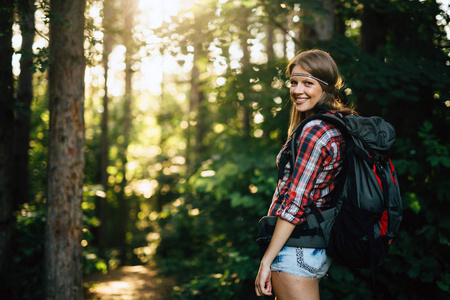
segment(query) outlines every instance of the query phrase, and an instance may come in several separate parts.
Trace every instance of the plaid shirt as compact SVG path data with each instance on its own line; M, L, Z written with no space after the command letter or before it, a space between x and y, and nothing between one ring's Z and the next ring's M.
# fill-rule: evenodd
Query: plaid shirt
M307 123L303 129L300 135L295 142L298 147L298 154L292 175L290 171L291 165L290 159L285 168L283 179L279 181L278 185L272 200L268 215L277 216L293 224L300 224L306 221L306 214L311 211L307 206L313 201L320 210L326 207L335 185L335 178L342 168L343 160L344 140L340 132L333 125L327 124L320 120L314 120ZM279 164L282 153L286 150L288 142L286 142L277 157L277 164Z

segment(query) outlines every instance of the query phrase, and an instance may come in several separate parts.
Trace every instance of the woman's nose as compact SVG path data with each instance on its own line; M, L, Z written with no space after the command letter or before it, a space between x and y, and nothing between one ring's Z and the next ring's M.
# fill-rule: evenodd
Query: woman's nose
M303 93L304 89L303 85L301 84L297 84L295 88L294 89L294 93L299 94Z

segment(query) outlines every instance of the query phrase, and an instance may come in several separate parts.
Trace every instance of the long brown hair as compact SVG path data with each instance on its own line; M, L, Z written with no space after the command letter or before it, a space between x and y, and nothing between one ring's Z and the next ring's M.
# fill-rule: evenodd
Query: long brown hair
M353 108L346 106L343 102L343 97L339 91L343 86L343 82L338 68L332 57L325 51L315 49L302 52L292 59L287 66L286 71L289 78L295 65L300 65L305 71L329 84L326 85L318 81L324 92L321 98L316 105L315 108L316 109L323 104L327 106L329 110L343 113L344 114L356 114ZM297 125L306 118L306 114L298 111L295 107L295 103L292 102L290 122L288 134L290 135Z

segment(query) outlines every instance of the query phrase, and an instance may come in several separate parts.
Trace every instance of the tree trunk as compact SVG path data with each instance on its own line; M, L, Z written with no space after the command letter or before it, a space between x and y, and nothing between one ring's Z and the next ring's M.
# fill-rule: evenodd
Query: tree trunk
M286 61L288 58L288 53L287 49L288 41L288 34L284 32L283 33L283 57Z
M109 102L108 89L108 70L109 56L112 50L112 38L110 34L110 26L112 25L109 21L112 14L111 1L105 0L103 10L104 14L103 23L104 30L103 49L104 84L103 109L101 120L101 129L100 162L100 183L103 188L104 193L103 197L98 197L96 205L96 213L100 223L96 231L96 240L100 259L101 258L106 258L105 251L106 250L107 206L108 178L108 174L107 169L108 165L109 143L108 134L109 136L108 120L109 110L108 106Z
M1 0L0 3L0 66L0 102L0 282L6 282L11 258L11 237L13 226L13 202L12 179L10 175L12 173L13 151L13 124L14 120L13 103L13 77L11 61L13 52L12 43L12 30L14 1L9 1ZM5 291L0 288L0 298L4 298L8 297Z
M335 25L335 30L336 34L340 36L344 36L346 31L345 18L343 11L344 7L344 4L339 1L336 4L337 13L335 15L335 20L336 18Z
M186 156L188 159L188 168L189 172L193 171L198 165L200 161L200 158L203 152L203 141L205 133L205 116L206 118L205 108L203 103L204 97L201 88L201 84L199 80L200 72L198 65L198 63L203 56L202 46L200 42L194 45L193 67L191 73L190 86L191 84L189 103L189 123L187 139L187 152ZM191 139L193 134L193 140L194 142L192 147Z
M189 107L188 118L187 138L186 157L187 168L189 173L193 172L196 165L195 152L196 151L192 151L192 136L198 111L199 93L198 95L199 75L199 70L197 66L198 58L198 54L199 50L197 48L200 46L194 46L193 66L191 70L190 87Z
M84 22L85 0L68 1L64 0L51 0L50 41L49 45L50 53L49 73L50 121L49 128L48 191L45 238L45 256L46 278L45 295L46 299L82 299L81 281L82 277L81 250L82 230L82 214L81 205L83 193L84 143L84 82L85 62L83 45L84 39Z
M125 7L127 8L125 14L124 43L126 48L125 59L125 85L124 108L124 116L123 129L124 141L122 145L123 150L121 155L122 165L123 179L121 183L121 190L118 197L119 212L120 216L119 227L119 241L121 264L128 264L128 250L129 246L126 240L126 233L128 232L129 212L130 208L129 201L124 191L127 185L126 167L127 165L127 151L130 139L131 117L132 97L132 78L133 74L132 65L132 57L134 53L132 34L133 24L134 4L134 0L125 0Z
M360 46L362 51L369 54L375 54L380 47L384 47L387 41L386 36L388 29L388 22L383 18L383 14L379 12L376 8L372 7L368 4L366 4L363 9L361 20L362 21ZM381 115L383 106L379 104L377 100L369 100L365 98L365 94L363 92L358 99L358 112L364 115Z
M35 18L35 8L33 0L18 0L17 4L18 8L20 27L22 35L22 40L20 66L21 70L18 80L17 97L17 104L19 108L16 112L15 122L14 145L14 167L13 178L14 209L18 209L20 205L30 200L28 160L28 156L30 137L30 128L31 104L33 97L33 85L32 87L33 72L32 68L33 64L33 45L35 34L34 28Z
M320 9L317 9L317 3L307 3L301 6L301 28L300 37L301 49L303 50L316 47L319 42L330 41L333 37L335 30L335 16L334 12L336 5L335 0L317 0L314 2L319 2Z
M241 60L241 65L244 71L250 69L250 52L248 42L248 37L249 39L248 32L248 22L249 12L244 6L242 9L242 17L240 27L240 35L241 47L243 52L243 56ZM244 99L243 104L241 109L242 111L242 115L243 137L250 137L250 133L251 127L250 123L251 121L251 109L250 107L251 103L248 95L244 95Z
M336 7L336 0L321 0L323 7L323 11L320 15L316 15L316 20L314 26L317 36L319 42L325 41L329 41L333 38L335 31L335 23L336 21L334 12Z
M385 19L382 13L373 8L368 4L364 5L362 16L361 19L362 23L361 30L361 38L360 45L362 50L367 53L371 54L375 53L380 46L384 46L386 43L386 38L388 27L388 23Z
M270 23L266 25L266 30L267 34L266 41L266 49L268 61L269 63L273 63L275 59L274 44L274 28L273 24Z
M197 157L196 161L199 162L199 158L201 158L204 152L204 139L206 132L206 114L207 108L205 102L204 103L205 98L203 93L199 90L197 90L198 94L198 100L197 121L195 139L195 152Z
M206 127L206 110L207 108L204 102L205 98L203 93L201 89L201 84L199 80L199 69L197 65L201 58L203 58L205 54L202 49L202 45L198 44L195 48L194 53L194 58L196 65L192 71L193 77L191 96L195 104L196 110L196 116L195 145L196 163L199 163L199 160L204 152L204 147L203 143L206 132L205 125Z

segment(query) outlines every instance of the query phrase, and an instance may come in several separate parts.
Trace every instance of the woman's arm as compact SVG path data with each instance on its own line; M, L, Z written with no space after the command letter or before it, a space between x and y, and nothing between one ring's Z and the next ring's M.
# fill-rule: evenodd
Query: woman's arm
M257 277L255 281L255 288L257 296L271 295L272 291L271 280L270 274L271 276L270 266L275 258L278 254L286 242L296 226L287 221L280 218L278 218L272 238L270 243L261 261L261 262Z
M320 198L320 190L316 190L317 179L320 178L319 173L325 165L329 164L332 159L337 160L337 156L329 153L333 150L332 145L333 139L339 134L338 130L330 132L330 127L321 121L315 120L306 124L299 138L298 152L296 161L293 167L292 174L292 182L288 188L282 192L287 196L283 198L284 205L277 205L270 211L269 215L279 215L278 220L271 241L261 262L258 274L255 283L255 289L258 296L270 295L272 291L270 266L277 255L288 239L294 229L296 224L301 224L305 218L305 210L308 204L315 199Z
M329 128L321 120L314 120L307 123L298 139L291 142L296 143L297 151L297 156L291 171L291 181L287 188L283 188L282 192L284 195L283 200L283 205L277 205L277 211L272 211L268 214L279 216L283 219L293 224L299 224L305 222L305 214L308 206L312 201L321 197L320 192L317 188L317 184L318 180L323 180L320 176L322 171L327 162L326 160L331 158L328 151L331 146L331 137L329 133Z

